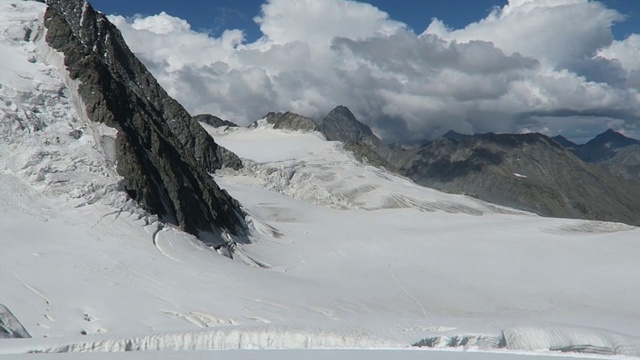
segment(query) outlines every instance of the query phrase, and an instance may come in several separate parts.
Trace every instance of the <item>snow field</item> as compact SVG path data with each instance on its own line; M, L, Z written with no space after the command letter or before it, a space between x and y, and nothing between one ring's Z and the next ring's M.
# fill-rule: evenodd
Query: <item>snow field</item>
M251 242L237 245L237 261L231 260L174 227L162 224L127 200L114 167L113 130L90 122L58 55L43 43L42 3L0 0L0 171L0 286L0 304L6 305L34 338L25 340L2 340L0 353L10 356L30 352L161 350L183 359L182 349L195 358L210 355L197 350L267 348L403 348L424 341L434 346L459 346L466 349L541 351L538 355L553 356L551 349L638 356L640 328L639 229L621 224L546 218L418 186L406 179L357 162L337 143L324 141L319 134L276 131L263 124L254 129L208 129L217 142L245 158L245 170L219 172L215 180L241 202L249 215ZM525 354L402 351L393 355L480 358L523 358ZM300 356L296 353L269 352L265 356ZM365 351L338 355L378 356ZM255 353L241 352L249 359Z

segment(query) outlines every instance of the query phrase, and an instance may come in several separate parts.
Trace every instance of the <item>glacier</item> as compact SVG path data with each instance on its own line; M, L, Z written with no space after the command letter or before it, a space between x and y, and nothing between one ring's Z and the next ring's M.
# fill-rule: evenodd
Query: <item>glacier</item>
M202 125L217 142L242 157L244 169L218 171L214 179L242 204L248 216L250 242L238 242L235 259L231 259L174 226L160 222L127 197L114 166L114 130L88 120L76 86L64 69L61 56L46 45L42 23L44 3L0 0L0 166L0 225L3 249L0 253L0 300L26 328L32 339L1 339L0 354L18 358L28 353L160 351L186 351L199 358L202 350L249 349L359 349L364 357L367 349L394 349L390 357L493 358L555 357L564 351L590 353L587 357L640 356L640 299L639 228L617 223L548 218L418 186L407 179L357 161L336 142L325 141L318 133L275 130L263 122L251 129L214 128ZM268 356L301 356L295 352ZM428 351L411 345L441 349Z

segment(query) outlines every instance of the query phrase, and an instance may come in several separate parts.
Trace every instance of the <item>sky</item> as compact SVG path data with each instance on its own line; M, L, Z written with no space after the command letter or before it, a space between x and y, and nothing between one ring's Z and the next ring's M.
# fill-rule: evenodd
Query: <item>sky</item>
M337 105L345 105L385 141L414 141L438 136L449 130L464 132L541 132L552 136L560 134L580 143L609 128L640 139L640 2L633 0L462 0L417 2L385 0L355 1L340 0L194 1L157 0L153 1L93 0L94 7L106 13L121 30L127 42L164 88L193 114L210 113L246 126L271 111L291 111L319 120Z

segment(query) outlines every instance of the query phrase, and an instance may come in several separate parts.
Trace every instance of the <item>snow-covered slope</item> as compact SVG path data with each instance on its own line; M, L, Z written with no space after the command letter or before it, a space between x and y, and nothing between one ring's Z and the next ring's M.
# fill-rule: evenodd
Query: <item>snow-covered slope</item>
M343 152L339 143L324 141L315 133L287 133L263 127L255 129L223 130L208 128L219 143L253 162L247 169L220 177L218 181L243 203L251 214L268 223L286 246L258 240L245 247L247 252L291 276L327 283L346 300L332 300L357 305L329 307L336 318L364 315L357 322L366 322L372 318L400 323L403 318L418 321L425 330L457 329L449 333L459 335L479 329L504 329L522 325L545 326L552 323L563 329L581 326L638 334L638 313L634 304L639 298L640 284L633 275L639 268L633 259L639 255L638 229L623 224L546 218L518 212L462 196L446 194L418 186L402 178L379 169L359 164ZM351 306L359 310L347 316Z
M61 64L61 57L44 44L41 22L44 4L1 0L0 5L0 234L0 303L8 307L33 338L0 341L0 354L61 351L190 350L251 348L405 348L415 343L433 346L457 345L492 350L574 350L639 355L640 334L639 229L619 224L544 218L425 188L387 172L355 162L337 143L324 141L318 134L285 132L262 126L252 129L227 130L207 128L219 143L245 158L245 170L220 172L215 179L245 206L251 228L251 243L237 245L236 262L203 245L195 238L171 226L164 226L132 204L119 188L113 161L113 131L88 121ZM413 351L404 353L404 358L415 357Z
M1 1L0 54L0 155L3 160L1 170L18 176L28 182L38 192L54 196L63 194L90 202L113 192L118 181L114 166L114 130L89 122L82 114L83 107L74 91L76 85L71 82L63 68L61 55L51 50L44 40L45 29L42 23L44 4L24 1Z

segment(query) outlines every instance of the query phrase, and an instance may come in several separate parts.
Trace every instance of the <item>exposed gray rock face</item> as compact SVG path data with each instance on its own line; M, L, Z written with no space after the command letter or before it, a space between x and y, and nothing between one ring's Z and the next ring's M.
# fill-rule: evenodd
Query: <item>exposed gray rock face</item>
M383 143L376 137L368 126L358 121L351 111L346 106L338 106L323 118L319 125L320 129L329 141L352 141L361 143L375 148Z
M604 171L628 181L636 182L640 181L640 141L625 136L619 133L609 129L596 137L585 144L579 145L572 142L561 136L557 136L552 138L560 144L570 150L583 161L595 164Z
M216 116L208 114L201 114L193 117L193 121L194 120L198 122L202 122L214 127L225 127L223 126L232 127L238 127L238 125L230 121L226 120L224 120Z
M239 204L217 185L209 174L222 167L240 168L243 164L236 155L217 145L213 140L179 103L167 95L141 62L132 54L117 28L87 3L81 0L48 0L45 21L48 45L64 54L66 65L72 79L79 79L79 93L86 107L86 111L90 119L116 129L117 172L124 177L122 186L132 197L151 212L160 215L163 220L177 224L186 231L203 238L207 234L214 234L223 228L234 234L241 233L245 227Z
M547 216L591 219L622 222L640 226L640 219L637 215L640 211L640 186L636 183L627 182L604 171L599 167L585 163L555 141L541 134L489 134L471 136L461 140L440 139L423 146L402 169L402 173L420 184L451 192L464 193L487 201L530 211Z
M269 112L265 117L266 121L270 124L272 124L274 129L281 129L293 131L303 131L308 132L315 131L319 131L319 130L315 122L310 118L306 117L290 112L283 113L279 113Z
M636 144L634 145L627 146L618 150L614 156L604 161L600 164L605 170L622 178L631 181L640 181L640 144Z
M615 164L629 166L640 166L640 144L635 144L619 149L613 157L605 161L605 163L610 164Z
M560 144L571 151L577 156L586 162L594 164L605 172L616 176L626 181L635 182L640 182L640 141L625 136L610 129L596 136L596 137L585 144L579 145L574 143L559 135L552 138Z
M323 135L330 141L340 141L345 143L345 148L353 153L358 160L369 163L375 166L379 166L384 167L392 171L396 171L398 169L389 161L397 152L382 142L371 130L368 126L358 121L352 112L346 106L338 106L322 119L318 126Z
M398 172L397 167L393 165L369 146L365 145L365 144L353 141L345 141L344 144L344 149L352 153L356 159L362 163L367 164L378 167L382 167L390 171L394 172Z
M329 140L345 141L345 147L362 156L373 157L376 153L388 169L410 178L419 184L449 192L467 194L490 202L530 211L547 216L578 218L625 222L629 224L640 225L640 181L627 181L600 166L585 163L557 142L541 134L487 134L465 135L450 131L443 138L415 146L389 146L381 142L365 124L359 122L347 108L340 106L324 118L319 127Z
M31 338L30 334L26 330L20 322L16 318L6 306L0 304L0 339L7 338Z

